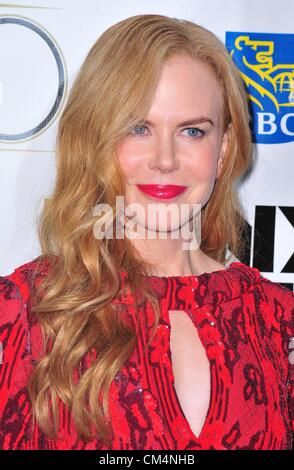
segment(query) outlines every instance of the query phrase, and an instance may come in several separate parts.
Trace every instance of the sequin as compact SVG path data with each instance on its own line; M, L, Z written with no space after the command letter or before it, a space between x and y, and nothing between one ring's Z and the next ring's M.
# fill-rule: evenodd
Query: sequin
M134 297L127 286L113 301L113 305L128 313L136 330L137 343L109 386L109 409L113 431L111 446L106 446L97 436L87 442L79 438L71 415L60 402L60 434L55 442L45 435L38 426L31 432L32 409L26 386L32 366L30 362L41 348L42 332L29 313L28 288L34 266L33 261L18 269L16 274L0 279L0 340L5 346L4 364L0 368L0 446L5 450L83 449L88 450L235 450L239 449L268 450L292 449L294 412L293 369L289 361L288 354L294 338L294 327L293 323L294 297L289 291L261 277L259 272L241 263L232 263L228 270L197 276L146 278L146 282L152 285L160 303L160 321L152 342L147 346L154 320L154 313L148 302L142 302L137 317L133 307ZM211 400L205 421L199 437L195 436L177 398L171 364L169 310L181 310L189 315L198 333L210 363L211 383ZM84 371L96 360L96 355L86 355ZM30 333L31 351L27 347L28 332ZM128 278L126 273L122 277L122 283Z

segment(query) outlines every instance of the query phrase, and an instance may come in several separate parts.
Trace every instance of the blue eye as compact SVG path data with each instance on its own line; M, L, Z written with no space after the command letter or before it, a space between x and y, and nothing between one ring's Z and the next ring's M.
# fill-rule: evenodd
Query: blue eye
M142 125L137 125L139 126L135 126L132 131L131 133L137 135L142 136L140 135L144 135L144 129L146 129L146 126ZM137 129L142 130L143 128L143 132L136 132L136 128ZM134 130L135 132L133 132Z
M189 133L188 137L190 137L193 139L200 138L205 135L206 132L205 131L198 128L190 127L192 128L186 128L182 130L185 131L192 131L192 133ZM145 135L144 130L148 128L144 125L138 125L134 127L133 126L131 133L132 134L140 137ZM139 130L139 132L136 131Z
M204 135L205 135L205 131L201 130L201 129L190 127L192 128L187 128L182 130L184 131L188 130L189 131L193 131L193 132L189 134L189 138L190 137L194 138L201 137ZM200 132L200 136L199 135Z

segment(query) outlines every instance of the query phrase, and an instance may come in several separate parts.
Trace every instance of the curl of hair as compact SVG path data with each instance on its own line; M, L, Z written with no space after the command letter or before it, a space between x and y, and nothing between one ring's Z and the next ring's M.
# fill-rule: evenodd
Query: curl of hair
M239 177L243 175L251 165L251 135L249 127L250 118L245 90L239 73L224 45L214 34L203 27L189 21L153 14L145 14L124 19L103 32L90 50L75 79L60 119L56 143L56 180L52 196L46 200L38 223L38 233L43 257L49 260L51 268L37 292L31 310L41 325L44 349L31 375L28 388L33 408L34 419L45 434L54 439L58 438L59 421L58 402L64 403L72 414L79 437L86 441L96 437L110 447L112 435L108 401L110 384L134 350L137 340L134 329L123 322L111 302L121 290L120 271L128 271L128 285L137 298L137 292L151 302L155 313L154 336L160 314L157 299L144 283L144 276L148 275L148 266L127 239L97 239L93 234L95 227L101 228L107 217L96 216L94 209L96 204L109 204L116 220L116 196L124 194L124 181L116 157L116 151L122 138L147 115L164 63L174 56L185 54L194 59L210 65L222 89L223 97L222 117L223 129L229 131L229 142L221 173L216 182L211 198L202 209L201 250L219 262L227 262L226 249L240 259L244 243L243 234L245 216L234 186ZM96 351L96 357L84 373L79 372L82 358L91 351ZM138 314L137 299L134 308ZM97 400L100 395L103 399L102 403Z

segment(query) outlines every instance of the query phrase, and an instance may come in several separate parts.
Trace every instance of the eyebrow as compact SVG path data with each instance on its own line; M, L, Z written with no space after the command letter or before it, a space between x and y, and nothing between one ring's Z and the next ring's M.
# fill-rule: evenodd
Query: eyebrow
M208 122L212 125L214 125L213 121L207 117L195 117L197 118L192 118L179 124L180 128L182 126L188 126L193 124L197 124L201 123ZM153 125L155 124L148 120L144 120L143 123L151 126L155 126Z

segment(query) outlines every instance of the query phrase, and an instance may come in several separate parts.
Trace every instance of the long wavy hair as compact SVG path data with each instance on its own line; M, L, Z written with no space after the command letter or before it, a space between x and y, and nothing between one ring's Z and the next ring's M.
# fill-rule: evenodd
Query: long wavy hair
M116 156L116 150L121 140L135 125L146 117L154 96L163 65L172 57L183 54L209 65L217 78L223 94L222 121L224 131L229 128L229 142L221 172L209 201L202 209L201 222L201 250L219 262L226 263L233 255L240 259L244 245L244 212L236 192L235 183L251 166L251 146L250 117L245 89L239 73L224 45L212 32L190 21L153 14L143 14L125 19L108 28L93 45L76 76L65 107L60 118L56 143L56 161L57 175L51 197L45 200L38 222L38 233L42 252L40 257L50 261L51 268L36 292L31 311L41 326L43 337L43 352L31 374L28 389L32 405L34 419L45 434L53 439L58 439L60 401L70 409L79 437L86 441L97 437L110 447L112 436L111 422L109 418L109 388L116 375L133 352L137 342L135 329L122 321L112 302L121 290L121 271L128 271L128 287L134 292L135 309L138 314L137 293L150 301L155 312L154 337L160 314L157 298L144 282L144 276L148 275L148 267L128 239L109 238L97 239L93 234L95 226L105 224L105 217L94 215L93 208L100 203L109 204L113 210L115 225L116 207L116 195L124 195L125 183ZM97 351L96 357L84 373L78 372L82 359L91 350ZM74 373L78 374L78 380L73 380ZM102 402L97 399L101 394Z

